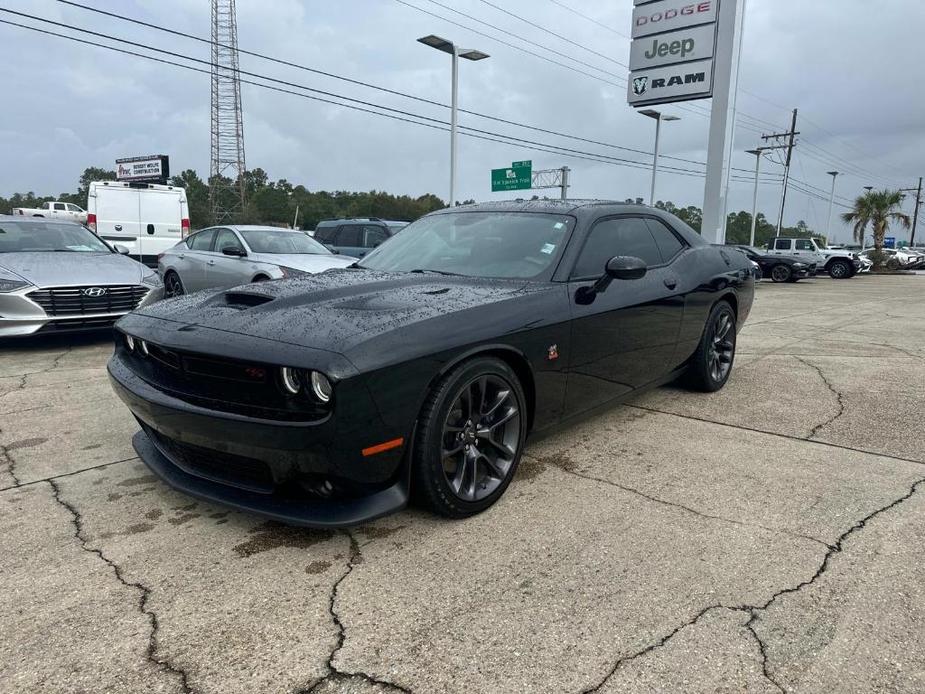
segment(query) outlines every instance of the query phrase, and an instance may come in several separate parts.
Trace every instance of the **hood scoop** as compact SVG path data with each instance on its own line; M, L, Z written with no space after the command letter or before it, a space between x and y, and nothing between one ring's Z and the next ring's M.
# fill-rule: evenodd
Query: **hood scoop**
M224 294L224 301L225 305L242 310L255 307L260 306L273 301L274 297L258 293L244 292L228 292Z

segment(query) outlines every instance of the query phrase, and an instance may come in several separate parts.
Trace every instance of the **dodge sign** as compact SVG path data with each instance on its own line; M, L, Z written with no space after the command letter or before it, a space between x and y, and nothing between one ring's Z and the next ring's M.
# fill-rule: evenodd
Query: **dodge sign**
M695 2L688 0L659 0L661 1L639 5L634 9L633 18L632 37L634 38L715 22L718 0L702 0Z

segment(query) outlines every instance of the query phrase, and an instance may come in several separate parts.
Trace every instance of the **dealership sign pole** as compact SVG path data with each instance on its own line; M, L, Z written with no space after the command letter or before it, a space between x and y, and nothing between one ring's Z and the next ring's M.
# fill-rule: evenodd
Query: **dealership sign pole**
M672 103L713 97L702 232L703 236L714 242L724 242L726 197L731 160L736 88L741 38L744 0L634 0L628 103L635 107Z

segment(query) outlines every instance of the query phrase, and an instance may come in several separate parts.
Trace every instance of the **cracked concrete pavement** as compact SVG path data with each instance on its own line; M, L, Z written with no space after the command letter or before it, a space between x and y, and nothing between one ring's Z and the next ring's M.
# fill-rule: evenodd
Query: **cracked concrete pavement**
M668 386L530 444L514 485L494 509L464 522L446 522L414 509L347 532L300 531L190 499L161 485L135 457L130 441L137 425L110 392L104 369L110 348L106 337L55 338L0 345L0 631L0 681L4 692L502 692L917 692L925 690L925 381L925 277L861 277L841 283L823 279L792 285L761 284L753 316L740 337L736 369L727 389L711 396Z

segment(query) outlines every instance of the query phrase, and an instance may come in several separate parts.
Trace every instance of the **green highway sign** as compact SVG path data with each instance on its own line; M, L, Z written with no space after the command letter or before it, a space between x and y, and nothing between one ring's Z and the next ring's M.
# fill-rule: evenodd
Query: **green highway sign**
M532 186L532 161L525 161L523 162L515 162L510 168L496 169L492 170L491 175L492 192L520 190L529 190Z

